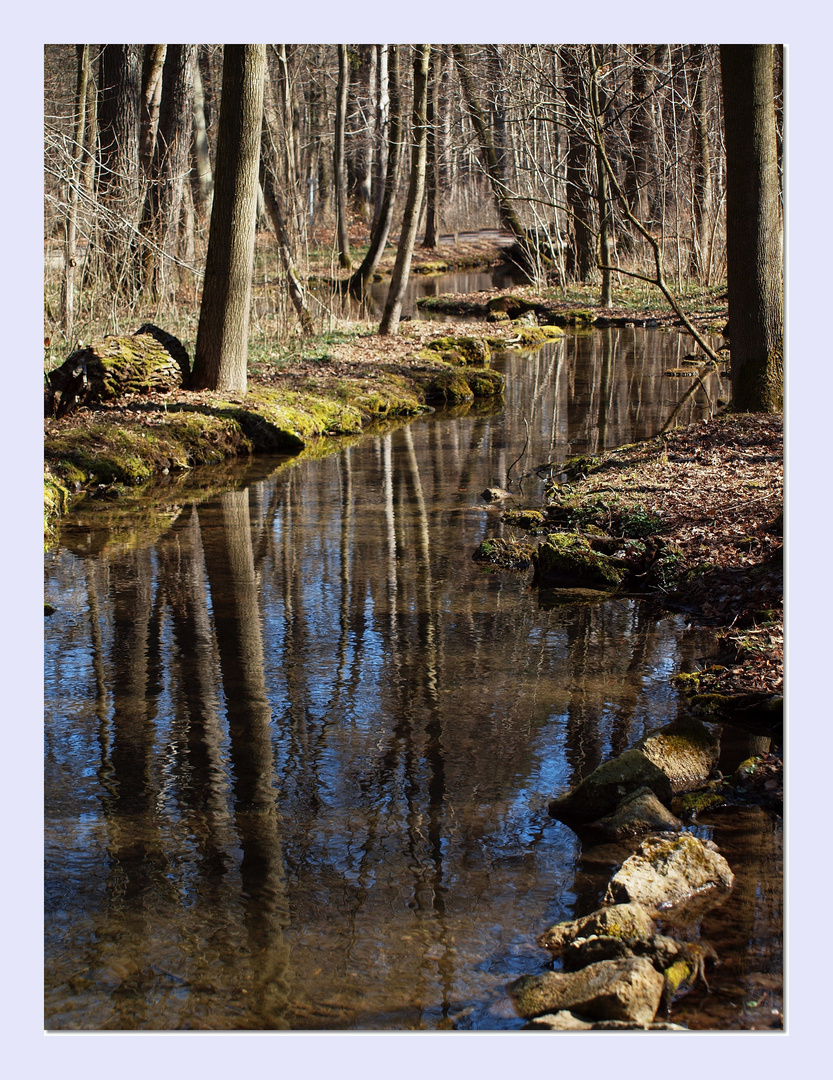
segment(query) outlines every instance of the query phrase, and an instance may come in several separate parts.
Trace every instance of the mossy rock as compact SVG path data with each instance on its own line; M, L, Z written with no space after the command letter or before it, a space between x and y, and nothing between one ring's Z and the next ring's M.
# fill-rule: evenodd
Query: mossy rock
M488 538L480 544L473 554L472 558L479 563L506 569L527 569L531 564L532 552L530 546L519 541L502 538Z
M521 345L539 345L564 336L564 332L562 328L555 326L522 326L518 326L517 336L519 336Z
M712 891L715 899L721 898L732 888L734 876L725 858L707 847L689 832L672 839L658 836L644 840L635 854L625 861L611 880L605 898L606 903L639 903L654 909L682 906L693 900L705 900Z
M413 272L417 274L427 275L438 274L448 272L449 266L445 261L430 261L413 265Z
M602 908L586 916L556 924L540 935L537 940L538 945L546 949L555 957L561 956L564 950L575 941L593 936L610 938L622 941L647 940L656 932L654 921L648 911L639 904L625 903Z
M635 743L633 748L643 753L668 776L675 794L701 786L708 778L719 757L720 745L718 738L702 723L692 718L681 718L650 732Z
M579 329L588 329L592 327L596 317L594 312L584 309L575 309L563 312L553 313L550 315L550 319L553 324L563 327L569 327Z
M521 510L517 509L505 511L503 519L504 523L533 533L544 529L546 525L546 517L544 513L538 510L526 509Z
M490 348L488 342L481 338L470 336L445 336L433 340L427 345L427 349L440 353L441 357L448 362L481 367L488 366L490 359Z
M643 754L636 750L629 750L598 767L573 790L552 800L549 804L548 811L551 816L569 825L580 825L592 823L612 813L620 804L624 798L641 788L649 788L664 806L670 806L673 794L670 782L667 776Z
M504 311L490 311L486 318L487 323L507 323L511 322L509 314Z
M540 546L534 557L535 573L534 584L543 587L580 587L607 590L615 590L621 587L625 579L626 571L619 560L592 549L587 539L577 533L551 533Z

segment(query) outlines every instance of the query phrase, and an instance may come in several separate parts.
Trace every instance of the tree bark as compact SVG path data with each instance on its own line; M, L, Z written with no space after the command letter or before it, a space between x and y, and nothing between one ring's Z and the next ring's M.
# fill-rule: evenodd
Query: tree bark
M213 177L208 144L204 89L198 64L194 71L193 104L193 167L192 171L194 202L203 216L210 216L213 193Z
M575 49L564 47L561 55L567 120L570 126L566 168L566 196L573 227L573 242L567 252L566 271L573 280L585 281L594 266L592 217L590 207L591 198L589 178L591 160L589 142L581 132L582 118L587 113L586 93Z
M247 391L247 344L254 247L265 67L265 45L225 45L224 51L223 84L218 134L217 171L200 316L191 386L197 388Z
M773 90L773 51L771 45L720 45L727 162L727 249L731 364L734 410L775 413L783 408L782 359L783 311L782 228Z
M690 60L695 73L696 82L692 116L694 132L694 175L693 194L696 244L693 252L692 269L704 285L708 283L708 271L711 261L710 248L712 201L711 152L709 134L709 81L707 71L708 54L706 45L691 45Z
M142 75L142 89L140 131L140 159L143 171L146 175L150 170L156 136L162 91L162 75L168 45L145 45Z
M339 71L335 123L334 176L336 192L337 236L340 266L344 269L350 269L352 265L348 232L345 157L345 137L349 75L347 45L338 45Z
M612 305L612 281L613 225L609 183L600 147L597 146L597 189L599 228L599 242L602 283L600 306L609 309ZM599 129L603 129L604 115L607 105L607 95L599 86L598 80L599 68L599 59L594 46L590 45L591 76L591 106L593 110L595 123Z
M430 45L416 45L415 50L414 67L413 142L409 187L400 234L396 260L384 311L379 330L380 335L393 337L397 334L404 295L406 290L424 191L427 142L428 69L431 49Z

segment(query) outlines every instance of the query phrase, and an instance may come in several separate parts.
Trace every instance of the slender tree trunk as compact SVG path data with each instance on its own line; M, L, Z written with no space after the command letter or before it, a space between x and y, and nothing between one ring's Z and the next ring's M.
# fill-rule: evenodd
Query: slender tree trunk
M340 267L350 270L352 264L350 252L347 213L347 200L345 160L345 137L349 75L347 45L338 45L339 70L335 124L334 174L336 192L337 236Z
M386 168L390 118L389 76L388 72L389 62L389 45L381 44L376 46L377 51L378 91L376 102L374 172L373 187L374 209L373 226L375 230L379 220L383 199L387 172Z
M783 405L782 370L783 304L782 229L773 90L773 50L771 45L720 45L727 163L727 242L730 342L734 409L738 411L779 412Z
M224 50L223 83L218 135L217 172L199 324L191 384L193 388L219 389L245 392L247 385L247 347L251 283L253 264L265 68L265 45L225 45Z
M692 45L691 50L691 63L695 73L696 82L693 111L694 143L694 179L693 194L696 244L693 252L692 269L702 283L706 284L711 260L710 250L712 203L711 151L709 133L709 86L707 45Z
M162 76L162 93L141 232L152 242L144 257L145 276L144 282L154 298L163 299L168 293L168 260L176 255L182 204L183 185L189 168L192 130L193 75L196 67L197 45L168 45Z
M289 238L279 195L273 183L267 164L273 157L273 142L269 128L267 117L264 111L260 163L260 184L263 192L266 209L275 231L290 297L305 333L310 334L314 331L313 320L307 305L303 288L297 276Z
M599 241L602 282L600 306L609 309L612 305L612 276L613 232L612 211L608 179L600 146L597 148L597 188L599 223ZM591 76L591 106L593 110L596 124L602 129L607 105L607 96L598 83L598 56L594 47L590 45Z
M199 65L195 65L194 72L193 107L193 170L192 168L194 202L201 215L206 216L210 215L213 189L213 177L210 159L207 131L204 90Z
M142 88L140 134L140 159L143 172L147 174L150 170L157 130L162 90L162 75L168 45L145 45L142 75Z
M427 142L428 69L431 49L430 45L416 45L415 50L414 69L413 142L409 188L400 235L398 250L390 287L379 331L381 335L396 336L398 329L404 295L406 290L424 191Z
M425 229L422 247L428 249L436 249L438 240L437 213L438 190L437 150L438 88L438 68L439 54L435 51L431 58L428 77L429 81L427 116L428 138L426 164L426 206Z
M394 204L399 182L402 126L402 115L399 46L390 46L388 52L389 122L389 133L384 191L377 221L366 256L349 280L350 291L359 295L363 294L377 267L387 242L391 227Z
M75 307L74 297L79 188L80 187L86 123L87 90L90 76L89 45L76 45L77 71L75 105L75 124L70 166L68 208L65 226L66 230L65 260L62 299L62 324L68 343L72 345Z

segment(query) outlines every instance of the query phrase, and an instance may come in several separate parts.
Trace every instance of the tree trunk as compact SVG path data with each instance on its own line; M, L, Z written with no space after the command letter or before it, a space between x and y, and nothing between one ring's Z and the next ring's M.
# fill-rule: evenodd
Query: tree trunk
M428 138L426 164L426 208L425 231L422 247L428 249L436 249L438 241L437 218L438 186L437 155L437 130L436 123L438 116L438 64L439 54L435 52L431 58L429 69L429 87L427 109Z
M337 237L340 267L350 270L352 264L350 253L347 214L347 200L345 158L345 136L349 74L347 45L338 45L339 68L335 125L334 178L336 191Z
M76 238L78 214L78 204L86 124L87 90L90 76L89 45L76 45L77 67L74 138L71 153L71 173L69 181L69 193L66 223L66 241L64 275L62 294L62 324L67 340L71 345L74 325L74 295L76 256Z
M379 221L384 194L386 178L386 166L390 119L389 74L389 46L385 44L376 45L377 52L378 90L376 102L375 141L373 190L374 208L373 225L374 231Z
M142 88L140 134L140 159L143 172L146 174L150 171L156 137L162 91L162 74L168 45L145 45L142 75Z
M289 294L305 333L311 334L314 328L313 320L307 305L302 286L297 276L289 238L279 196L266 163L274 158L273 143L266 114L264 111L259 174L267 212L274 228L286 277Z
M613 225L609 183L600 145L596 150L597 156L597 189L599 228L599 242L602 282L600 304L601 308L610 308L612 304L612 272L611 268L613 249ZM594 46L590 45L591 76L591 102L596 124L603 129L605 112L607 105L607 95L598 85L599 59Z
M399 56L399 46L390 46L388 52L389 126L384 192L377 221L366 256L349 280L350 291L359 295L363 294L377 267L387 242L390 231L394 206L399 180L401 149L402 115Z
M707 47L703 45L692 45L690 57L696 80L693 109L694 145L694 174L693 195L696 243L693 251L692 270L699 278L702 284L707 284L710 262L712 203L711 153L709 134L709 88Z
M430 45L416 45L415 50L414 66L413 143L409 187L393 274L379 331L381 335L393 336L397 334L404 295L406 290L424 191L427 142L428 69L431 49Z
M198 64L194 71L193 110L193 167L192 171L194 202L201 215L210 216L213 190L213 177L208 144L204 89Z
M223 83L218 134L217 169L204 283L191 387L198 389L219 389L245 392L247 385L247 343L254 248L265 66L265 45L225 45L224 50Z
M134 257L136 248L135 230L141 213L139 169L139 135L141 92L141 48L136 45L103 45L100 62L98 115L100 164L98 182L99 199L105 211L102 224L104 234L100 245L114 289L123 290L131 299L138 282Z
M154 143L141 232L151 242L144 255L144 285L155 299L165 299L168 294L168 262L176 256L184 180L189 168L192 126L193 75L196 67L197 49L196 45L168 45L162 76L162 90L157 133Z
M720 45L727 163L727 243L730 343L734 410L777 413L783 406L782 361L783 313L782 230L773 91L773 54L771 45Z
M566 118L570 127L566 168L566 196L573 227L573 242L567 252L566 271L573 280L585 281L594 266L592 217L590 208L591 196L589 183L590 163L590 147L588 141L581 131L583 118L586 114L586 93L575 49L565 47L562 51L562 71L564 79Z

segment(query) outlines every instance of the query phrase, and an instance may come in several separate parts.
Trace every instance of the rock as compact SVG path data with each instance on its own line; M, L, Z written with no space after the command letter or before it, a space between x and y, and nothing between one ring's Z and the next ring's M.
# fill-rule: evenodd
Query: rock
M656 1021L645 1024L639 1024L616 1020L597 1021L593 1022L567 1010L563 1010L553 1014L547 1014L535 1018L525 1025L524 1030L607 1030L684 1031L689 1030L685 1026L666 1021Z
M472 554L473 561L507 569L527 569L531 562L531 549L529 545L519 541L500 538L486 538Z
M708 848L693 835L686 833L677 837L651 837L642 843L635 854L625 861L608 886L605 901L612 903L639 903L654 909L682 906L696 897L714 893L714 900L722 899L733 886L734 876L725 858Z
M633 748L639 750L668 776L675 794L697 788L706 782L719 757L720 745L718 738L703 724L695 719L686 718L677 720L649 733L636 743Z
M641 788L647 788L666 806L670 805L673 793L668 776L638 750L628 750L619 756L602 764L587 777L572 791L552 800L548 808L551 816L568 824L585 824L596 821L613 812L625 797Z
M493 503L501 501L507 498L511 497L511 493L504 489L497 487L490 487L481 492L481 498L488 502Z
M655 932L655 926L650 914L642 905L626 903L603 908L581 918L556 924L538 937L538 944L547 949L555 956L560 956L566 947L578 939L584 939L593 936L602 936L622 940L649 939Z
M548 535L536 553L534 584L545 587L581 587L614 590L621 586L628 570L619 559L593 550L586 538L574 533L553 533Z
M647 959L632 958L619 961L601 961L574 973L554 972L523 976L508 985L507 990L518 1015L526 1019L564 1010L577 1011L595 1020L618 1020L641 1024L652 1022L661 1000L665 985L664 979Z
M426 349L439 353L442 359L448 362L464 365L488 366L490 359L490 347L487 341L473 336L448 336L435 339L427 344Z
M643 787L626 796L613 813L581 828L582 836L586 833L595 839L620 840L652 833L681 830L682 822L665 808L649 788Z

